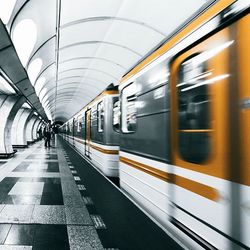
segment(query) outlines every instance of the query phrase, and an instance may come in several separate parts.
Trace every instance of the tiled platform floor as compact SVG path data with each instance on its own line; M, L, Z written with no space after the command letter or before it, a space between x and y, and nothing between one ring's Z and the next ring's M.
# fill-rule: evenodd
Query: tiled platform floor
M95 228L92 218L89 214L80 192L81 179L73 176L71 169L60 147L55 146L49 149L44 149L43 142L39 142L26 149L17 153L14 158L0 162L0 249L42 249L47 250L62 249L103 249L102 245Z

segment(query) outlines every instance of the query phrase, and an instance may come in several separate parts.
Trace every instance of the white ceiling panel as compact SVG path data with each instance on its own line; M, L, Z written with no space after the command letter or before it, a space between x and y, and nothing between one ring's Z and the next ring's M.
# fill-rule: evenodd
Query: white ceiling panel
M96 44L83 44L85 45L78 44L80 45L71 46L60 50L59 57L59 62L67 60L71 58L80 57L93 57L98 47L98 45Z
M62 15L61 20L61 25L63 25L67 23L76 21L77 20L96 17L109 16L116 16L116 15L120 8L123 1L124 0L107 0L103 1L97 0L62 0L62 6L61 11Z
M180 1L172 0L125 0L121 6L117 15L117 17L126 18L137 21L154 29L166 36L172 32L186 20L204 4L207 0L178 0Z
M12 24L11 29L11 34L13 34L15 30L15 28L22 20L26 20L28 19L33 20L36 26L37 30L37 37L35 45L31 54L31 55L50 38L56 35L56 1L46 0L41 1L39 0L30 0L32 1L27 1L23 8L21 10ZM19 42L21 43L25 43L25 40L29 38L23 36L21 41Z
M117 46L110 44L101 44L95 54L94 57L101 58L106 58L111 61L116 62L121 65L125 68L127 69L132 66L133 63L137 61L141 58L141 55L140 55L132 49L121 47L123 46ZM125 72L127 70L124 70L124 74Z
M123 68L116 64L105 61L96 60L92 60L91 66L92 68L101 70L105 72L107 72L112 75L116 77L116 78L120 78L120 74L121 76L124 72L124 68Z
M55 37L46 42L39 50L38 50L34 53L32 58L31 58L29 62L30 63L36 59L37 58L41 58L43 62L42 69L41 67L41 72L45 70L48 66L54 63L55 63L55 45L56 41ZM29 67L29 65L28 63L27 67Z
M82 76L84 72L83 72L86 68L87 67L83 68L85 67L80 67L78 68L69 68L62 71L59 71L59 75L58 80L60 81L61 79L73 77L82 77Z
M85 76L83 76L87 78L86 80L86 82L88 78L93 78L102 79L102 83L101 81L99 85L105 86L104 87L104 89L106 85L107 86L112 82L118 81L116 80L118 79L113 76L110 76L109 73L96 71L97 70L86 70L85 72ZM84 79L83 77L82 82L85 82L85 78ZM105 83L107 84L104 84Z
M80 79L81 81L80 77L66 77L68 78L64 78L59 81L58 82L57 87L59 87L65 85L73 84L78 85L80 84ZM74 91L73 89L72 91Z
M58 67L59 72L64 72L66 70L74 68L83 68L88 67L88 66L92 60L92 58L75 59L73 58L74 59L70 59L60 63Z
M110 22L110 28L106 34L105 41L107 41L114 44L118 44L135 52L139 55L143 55L147 53L150 49L157 45L159 42L165 38L164 35L149 27L145 25L134 22L130 22L126 20L116 19L118 20ZM143 46L137 41L144 41L145 45Z
M69 26L60 28L60 48L62 48L70 44L85 43L92 41L103 41L110 27L110 22L106 22L101 20L102 21L92 21L73 24Z
M60 0L56 1L48 0L17 0L7 26L10 30L12 38L16 27L20 28L16 45L17 52L21 56L24 66L28 68L27 62L30 62L30 76L34 82L36 77L35 89L46 110L51 113L54 120L61 118L64 122L90 101L111 83L117 84L125 73L155 47L175 31L206 4L206 0L125 0ZM27 33L26 27L34 28L34 32Z

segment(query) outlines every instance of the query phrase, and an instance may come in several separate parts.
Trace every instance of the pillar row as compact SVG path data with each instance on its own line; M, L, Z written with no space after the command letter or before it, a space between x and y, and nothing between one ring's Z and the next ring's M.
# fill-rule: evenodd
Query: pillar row
M17 113L22 106L26 99L22 96L10 95L9 96L5 95L0 95L0 115L1 113L0 120L0 157L8 157L12 155L14 153L11 140L12 138L11 134L13 121Z
M33 140L35 140L35 142L38 138L37 131L38 133L37 129L38 131L38 127L41 121L41 120L39 117L33 125L32 131L33 135Z
M26 136L26 130L27 124L33 114L33 110L28 108L21 108L16 115L12 126L12 130L11 135L12 133L12 139L11 139L13 148L14 147L20 147L18 148L26 147L28 146Z
M41 128L42 134L43 136L43 129L42 128L43 122L41 119L38 125L36 130L37 138L38 139L43 139L41 138L43 137L39 138L40 135L39 134L40 127Z
M26 129L26 133L27 143L30 144L34 142L36 140L33 137L33 131L34 125L36 122L38 118L37 115L33 114L29 121L28 121Z

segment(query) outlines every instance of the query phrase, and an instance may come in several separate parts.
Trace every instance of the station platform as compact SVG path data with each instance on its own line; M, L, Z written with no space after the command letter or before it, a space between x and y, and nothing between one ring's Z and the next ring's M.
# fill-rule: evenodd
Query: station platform
M95 169L61 138L57 136L51 148L44 148L44 142L40 141L25 149L18 150L14 157L8 160L0 160L0 249L43 249L49 250L78 249L82 250L93 249L129 249L142 250L150 249L154 250L161 249L183 249L151 220L119 190L119 188Z

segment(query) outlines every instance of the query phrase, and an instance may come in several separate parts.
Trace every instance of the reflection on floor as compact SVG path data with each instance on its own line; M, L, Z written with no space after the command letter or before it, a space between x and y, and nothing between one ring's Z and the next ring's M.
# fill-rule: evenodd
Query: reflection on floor
M81 180L78 176L73 176L75 170L67 161L61 148L56 145L49 149L45 149L42 142L38 142L27 149L19 152L11 160L0 161L0 249L61 249L103 249L101 242L97 234L94 222L95 218L90 217L81 193L83 190Z

